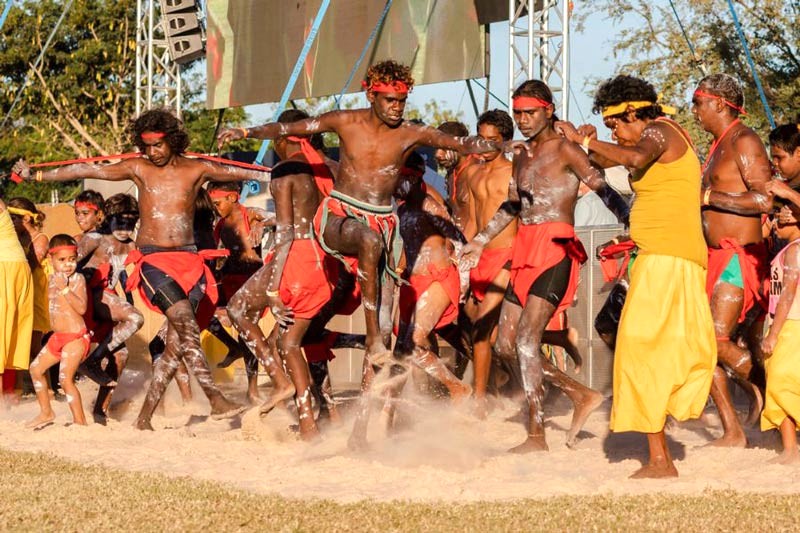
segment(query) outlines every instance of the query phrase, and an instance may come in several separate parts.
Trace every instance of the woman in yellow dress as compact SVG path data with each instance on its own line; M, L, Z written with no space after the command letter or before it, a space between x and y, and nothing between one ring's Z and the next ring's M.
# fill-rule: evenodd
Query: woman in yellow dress
M7 379L15 374L15 370L26 370L29 364L31 336L33 323L33 285L30 267L18 238L6 204L0 199L0 372L3 378L3 394L14 388L14 379Z
M620 321L615 352L611 428L615 432L635 431L647 434L650 455L649 462L631 477L672 477L678 475L667 446L664 430L667 415L683 420L700 416L706 403L716 362L716 342L711 314L705 290L707 251L701 224L701 167L688 135L678 124L664 116L668 108L659 104L654 88L647 81L627 76L617 76L601 85L594 99L594 112L600 112L616 143L600 142L593 126L582 126L578 131L569 124L562 124L561 129L568 138L588 148L592 159L602 166L625 165L631 172L632 187L636 195L630 214L630 237L638 248L638 255L630 271L630 286Z

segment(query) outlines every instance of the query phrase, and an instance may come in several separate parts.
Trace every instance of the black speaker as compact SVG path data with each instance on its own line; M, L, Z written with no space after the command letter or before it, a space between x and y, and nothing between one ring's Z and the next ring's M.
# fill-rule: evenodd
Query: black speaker
M509 4L508 0L474 0L478 19L478 23L482 25L497 22L509 20ZM528 0L529 4L533 3L534 11L540 11L543 6L543 0ZM526 16L529 9L525 8L522 12L520 16ZM517 5L519 4L519 0L517 0Z
M190 62L203 56L205 52L202 39L199 33L194 34L180 35L168 39L168 43L170 55L173 61L178 64L182 64Z
M197 11L197 5L195 0L161 0L162 14L168 14L189 11Z
M198 7L196 0L160 0L161 9L163 20L163 27L171 58L175 63L182 64L190 62L204 55L203 29L199 20L197 11Z

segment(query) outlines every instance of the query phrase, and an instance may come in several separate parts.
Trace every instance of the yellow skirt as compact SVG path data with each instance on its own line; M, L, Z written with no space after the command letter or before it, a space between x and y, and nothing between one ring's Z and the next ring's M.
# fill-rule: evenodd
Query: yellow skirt
M687 259L663 255L646 254L637 256L631 271L631 283L621 317L617 338L613 374L613 398L610 425L613 432L632 431L646 433L655 433L663 430L668 414L681 421L700 416L706 404L716 363L716 340L709 304L705 290L706 269Z
M49 312L48 285L48 277L43 268L39 267L34 269L32 273L33 279L33 304L34 308L33 331L47 332L51 330Z
M761 417L761 430L765 431L775 428L779 428L784 419L788 416L800 423L800 320L786 320L780 332L773 354L765 360L765 366L767 380L765 402Z
M6 368L23 370L28 368L30 355L31 336L33 323L33 283L30 269L27 262L0 262L0 374L4 373Z

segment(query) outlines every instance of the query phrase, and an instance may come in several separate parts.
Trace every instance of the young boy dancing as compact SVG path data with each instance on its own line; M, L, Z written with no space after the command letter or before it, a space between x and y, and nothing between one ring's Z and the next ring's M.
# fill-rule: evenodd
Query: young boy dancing
M51 239L49 245L49 255L54 272L50 278L48 288L52 334L45 346L30 366L30 372L40 409L40 414L28 423L27 427L37 429L50 424L55 418L55 414L52 410L45 377L45 372L51 367L59 363L59 378L75 423L81 425L86 425L80 392L75 385L74 378L78 366L87 356L90 345L90 336L83 318L87 305L86 283L82 275L76 273L77 265L77 244L71 236L59 233Z

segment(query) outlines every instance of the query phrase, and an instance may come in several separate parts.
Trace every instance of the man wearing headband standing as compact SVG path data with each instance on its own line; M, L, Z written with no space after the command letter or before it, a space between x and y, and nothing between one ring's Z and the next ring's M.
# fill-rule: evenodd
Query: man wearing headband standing
M767 308L762 285L768 274L767 249L762 237L761 216L772 208L772 199L764 187L772 179L769 156L757 134L740 122L739 115L744 114L742 90L738 80L726 74L715 74L706 77L699 84L692 98L692 112L702 127L715 137L702 169L703 175L702 205L703 227L708 248L708 275L706 288L715 325L719 367L715 370L711 395L718 409L724 432L721 438L713 441L712 445L746 447L745 435L732 403L723 366L731 370L753 399L748 424L757 422L763 402L759 388L749 382L754 358L731 337L753 307L760 324ZM755 354L760 340L749 338L745 331L745 336Z
M164 314L168 322L165 353L156 363L151 381L135 426L140 429L152 429L151 420L154 411L177 368L179 359L184 360L209 399L213 418L233 417L245 408L224 397L214 382L199 342L200 329L205 327L215 307L217 296L215 281L194 244L193 221L198 190L206 181L227 181L258 180L264 175L260 172L182 156L189 143L188 135L177 118L167 111L158 109L146 112L131 122L130 131L134 144L143 152L143 157L128 158L118 163L104 166L82 163L70 165L46 172L32 172L27 163L18 160L13 170L24 179L39 181L65 181L88 178L112 181L133 180L139 189L140 228L137 234L137 250L129 254L129 261L136 263L128 282L128 289L138 285L145 302L151 308Z
M484 229L464 248L462 256L465 268L476 265L487 243L519 217L519 222L511 256L510 278L500 312L500 322L495 349L504 360L518 358L521 377L529 408L529 423L526 441L510 451L517 453L547 450L544 431L543 409L544 381L545 377L569 396L575 406L572 423L567 435L567 444L572 445L589 414L601 404L602 396L571 379L543 358L540 349L545 330L552 317L571 306L577 289L580 267L587 257L582 245L575 235L573 221L579 183L585 183L594 190L624 219L628 207L620 196L605 184L602 173L592 165L580 146L563 138L553 129L554 109L552 93L544 82L530 79L516 89L513 96L514 119L530 145L530 153L515 157L507 201L502 204Z
M373 365L380 365L392 357L389 347L392 324L391 315L394 283L398 278L395 265L396 219L392 207L392 195L396 187L404 161L417 146L425 145L471 153L498 151L502 148L496 143L469 137L454 137L432 128L404 121L403 115L408 94L415 84L408 67L389 60L372 65L363 84L370 107L366 109L335 111L313 118L291 123L271 123L252 128L229 129L221 132L218 138L220 145L228 141L247 137L273 139L287 135L306 135L325 132L336 132L340 139L340 162L339 173L330 197L322 201L314 222L316 237L325 251L342 260L348 270L356 274L361 285L367 336L367 350L363 368L362 391L369 389L374 373ZM364 400L350 445L358 448L365 445L368 400Z

